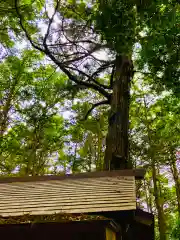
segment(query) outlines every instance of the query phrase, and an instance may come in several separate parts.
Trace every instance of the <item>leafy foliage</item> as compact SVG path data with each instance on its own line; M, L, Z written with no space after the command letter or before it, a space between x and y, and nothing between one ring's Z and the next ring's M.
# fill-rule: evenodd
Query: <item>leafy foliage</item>
M175 221L180 214L180 192L179 161L176 156L180 146L179 93L179 6L178 1L141 1L137 0L85 1L49 1L9 0L0 2L0 46L2 50L0 56L0 175L35 175L102 170L104 162L105 146L105 140L108 129L109 107L114 85L114 72L116 55L124 55L133 60L135 74L131 86L130 127L129 131L130 141L130 156L134 167L143 167L147 169L146 179L137 186L138 205L142 208L154 213L156 235L162 240L164 235L171 239L179 239L179 224L175 225Z
M178 221L177 220L175 227L173 228L172 235L172 239L179 239L180 237L180 222Z

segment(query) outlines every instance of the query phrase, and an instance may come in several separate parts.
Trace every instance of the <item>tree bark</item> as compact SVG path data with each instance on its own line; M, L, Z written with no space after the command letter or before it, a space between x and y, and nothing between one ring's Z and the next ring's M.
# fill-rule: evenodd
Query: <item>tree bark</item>
M132 168L132 164L129 161L129 143L128 139L129 119L130 90L130 84L133 74L133 68L132 61L127 58L128 57L116 56L115 71L113 86L113 92L111 98L111 109L109 117L109 122L108 133L106 139L106 148L105 153L104 166L105 170L122 169Z
M151 189L150 182L148 185L147 183L148 197L149 201L148 202L149 208L149 212L152 213L153 213L153 202L152 198Z
M178 171L176 164L176 160L173 154L172 156L172 160L170 164L171 170L175 184L176 193L178 206L178 213L180 219L180 179Z
M14 82L10 89L9 93L7 97L7 100L3 108L3 110L0 116L0 136L3 136L8 126L8 119L9 121L8 115L11 108L11 104L12 104L13 97L16 87L16 86L18 83L18 77L17 77Z
M145 96L143 96L145 111L145 122L147 130L147 134L149 146L149 158L151 163L152 171L152 177L154 189L154 193L155 205L157 210L158 220L158 225L160 237L160 240L166 240L167 238L167 233L166 235L167 227L167 226L164 212L162 200L161 202L161 187L158 183L157 174L158 176L156 165L156 159L154 145L152 138L152 129L150 128L150 124L148 120L148 108Z
M166 240L167 238L166 230L167 230L166 222L164 213L163 204L161 201L160 196L160 189L158 185L156 169L154 162L152 165L152 173L154 188L154 194L156 207L158 214L158 225L160 237L160 240Z

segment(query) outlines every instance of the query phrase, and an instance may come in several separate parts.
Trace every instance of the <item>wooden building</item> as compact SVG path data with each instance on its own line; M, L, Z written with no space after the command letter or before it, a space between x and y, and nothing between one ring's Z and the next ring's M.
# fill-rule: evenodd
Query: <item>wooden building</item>
M11 240L14 235L14 239L52 239L58 236L59 239L65 239L69 240L78 239L105 239L109 240L124 239L144 239L149 240L154 239L154 225L153 216L136 208L136 188L135 179L142 179L145 171L141 170L122 170L102 172L84 173L74 175L58 176L17 177L4 178L0 178L0 236L4 236L3 239Z
M94 239L101 240L115 240L119 233L119 228L110 222L112 221L104 220L89 221L73 221L57 223L47 223L27 224L0 225L0 233L1 239L5 239L10 240L8 239L27 240L55 239L76 240L90 240Z

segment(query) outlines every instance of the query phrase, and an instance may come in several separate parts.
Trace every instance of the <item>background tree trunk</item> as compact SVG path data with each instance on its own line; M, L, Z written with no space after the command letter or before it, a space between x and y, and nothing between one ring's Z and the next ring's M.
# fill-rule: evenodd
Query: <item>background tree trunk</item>
M16 77L14 81L14 82L10 88L9 93L7 95L7 100L3 108L2 112L0 112L0 136L4 136L3 135L6 130L8 126L8 123L9 117L8 117L10 109L11 109L11 105L15 94L16 87L19 81L19 77Z
M161 201L160 189L157 180L157 176L156 169L154 161L153 160L152 167L152 174L154 189L154 193L155 203L157 211L158 217L158 225L160 236L160 240L166 240L167 238L166 231L167 229L165 217L163 206L163 203Z
M106 139L105 164L104 168L107 170L114 169L122 169L131 168L132 164L129 161L129 143L128 139L129 119L129 115L130 93L130 82L132 77L133 69L132 61L127 58L128 57L116 56L115 71L113 87L113 91L111 99L111 109L109 117L109 124L107 137Z
M171 160L172 158L170 165L171 170L175 184L176 193L178 206L178 211L179 217L180 219L180 179L178 171L176 164L176 158L175 158L173 153L170 155L172 156Z

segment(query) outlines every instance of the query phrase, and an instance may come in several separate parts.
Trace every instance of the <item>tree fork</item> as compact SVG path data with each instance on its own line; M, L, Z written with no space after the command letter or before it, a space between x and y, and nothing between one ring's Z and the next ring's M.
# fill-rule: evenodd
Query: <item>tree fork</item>
M124 56L116 56L115 69L113 87L113 91L110 103L111 107L109 118L109 122L108 133L106 139L106 147L104 163L104 170L123 169L132 168L132 164L129 161L129 142L128 138L129 120L130 91L130 86L131 80L133 76L133 65L131 60Z

